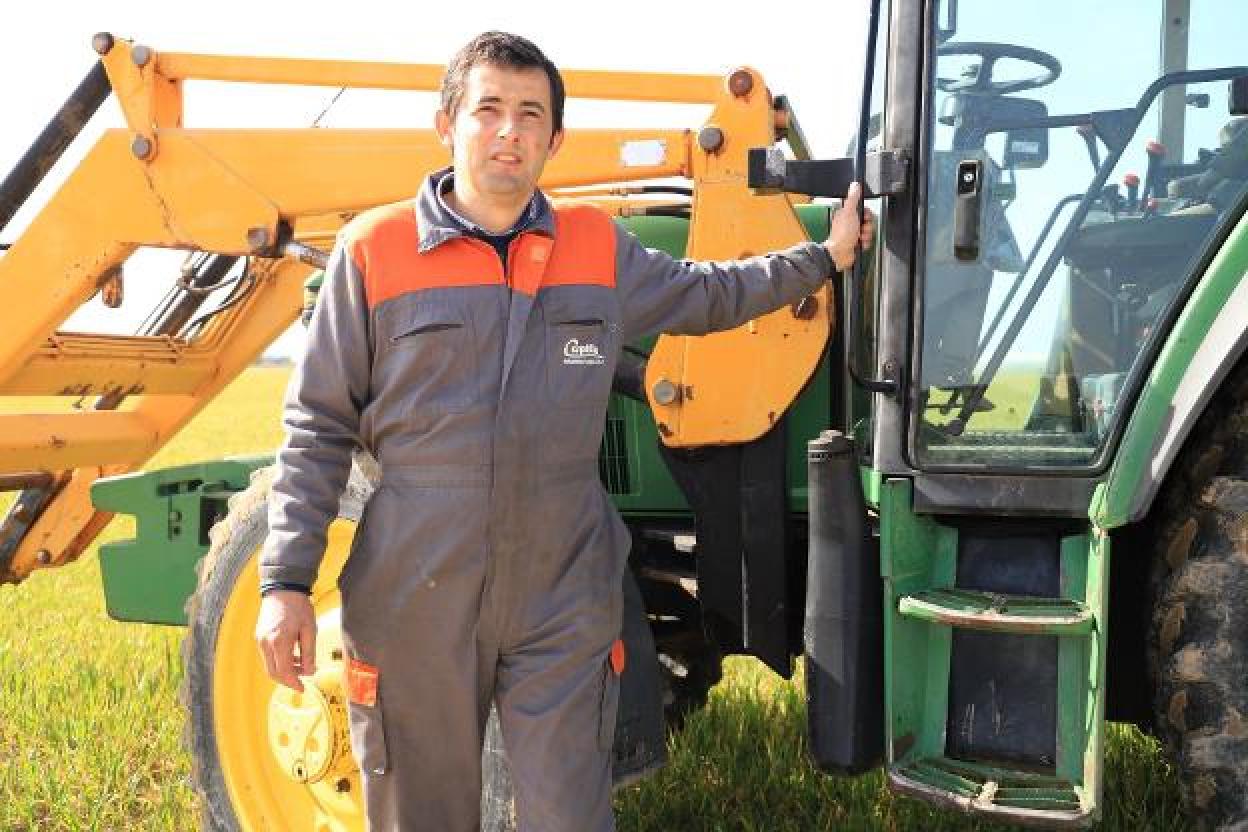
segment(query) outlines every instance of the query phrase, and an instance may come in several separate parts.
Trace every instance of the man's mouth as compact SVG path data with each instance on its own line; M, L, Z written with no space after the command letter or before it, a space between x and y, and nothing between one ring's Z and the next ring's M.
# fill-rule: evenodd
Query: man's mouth
M522 161L518 155L509 153L497 153L490 156L491 160L509 165L517 165Z

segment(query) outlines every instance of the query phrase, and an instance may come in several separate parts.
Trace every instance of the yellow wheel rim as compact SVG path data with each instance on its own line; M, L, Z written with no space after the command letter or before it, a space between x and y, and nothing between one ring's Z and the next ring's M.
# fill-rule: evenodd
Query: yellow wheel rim
M345 695L341 684L343 661L339 594L335 583L348 553L356 524L339 518L329 528L326 554L311 598L318 618L316 677L305 681L305 694L296 695L269 680L254 641L254 628L259 608L257 552L253 553L234 587L222 616L214 657L213 704L218 756L236 817L244 830L313 830L317 832L341 832L365 829L359 774L346 742Z

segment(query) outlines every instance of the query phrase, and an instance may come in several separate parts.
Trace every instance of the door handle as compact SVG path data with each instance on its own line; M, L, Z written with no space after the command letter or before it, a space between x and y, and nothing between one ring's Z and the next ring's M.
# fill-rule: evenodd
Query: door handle
M955 190L953 251L956 258L963 261L972 261L978 259L980 251L980 222L982 206L982 163L978 160L964 160L958 163L956 186Z

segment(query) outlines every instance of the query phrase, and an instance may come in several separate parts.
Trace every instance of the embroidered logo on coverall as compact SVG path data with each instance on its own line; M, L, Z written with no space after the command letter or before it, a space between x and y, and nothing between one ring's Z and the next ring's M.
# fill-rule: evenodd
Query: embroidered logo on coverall
M578 339L574 338L566 342L563 348L563 365L602 365L606 361L599 351L598 346L591 343L582 344Z

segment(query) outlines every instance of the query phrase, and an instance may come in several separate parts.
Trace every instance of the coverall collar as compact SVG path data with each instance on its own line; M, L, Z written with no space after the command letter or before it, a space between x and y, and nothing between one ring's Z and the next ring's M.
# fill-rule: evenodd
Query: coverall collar
M463 218L450 209L443 197L444 191L448 190L453 179L453 170L449 167L431 173L423 184L415 202L415 209L419 235L419 251L423 254L452 239L489 233ZM529 204L521 214L515 226L506 233L536 232L549 237L554 237L555 224L553 211L548 200L539 189L534 194Z

